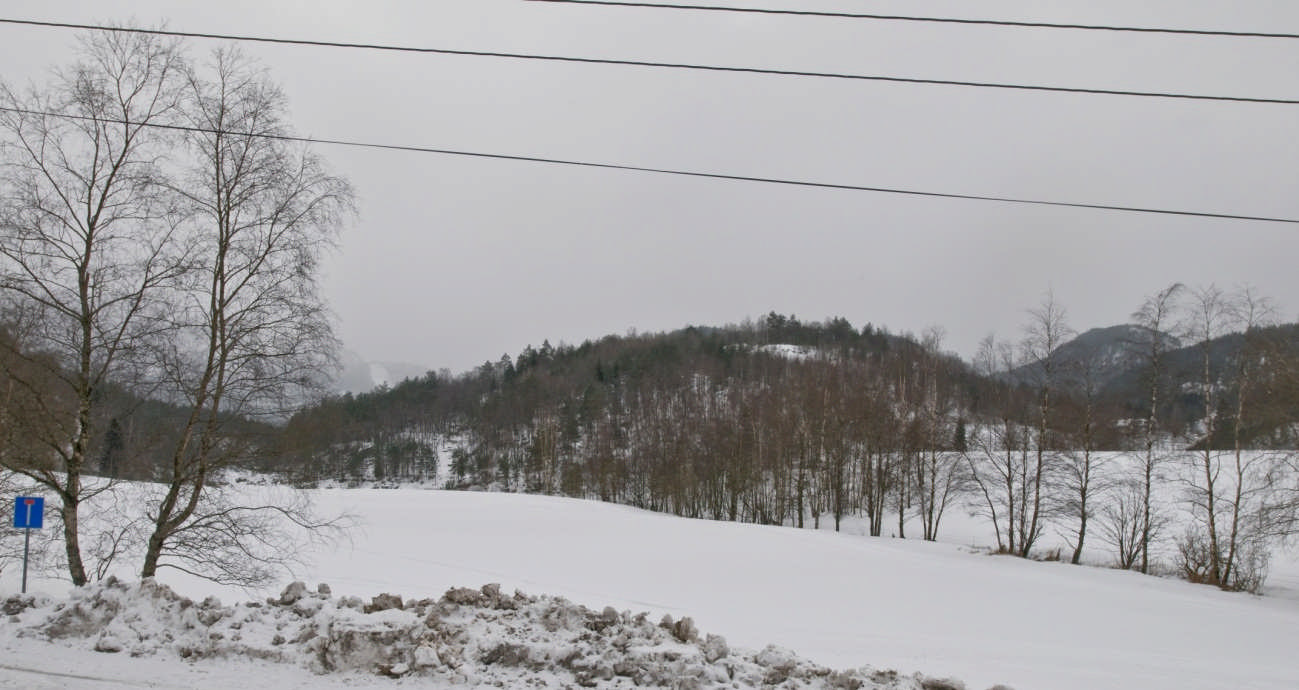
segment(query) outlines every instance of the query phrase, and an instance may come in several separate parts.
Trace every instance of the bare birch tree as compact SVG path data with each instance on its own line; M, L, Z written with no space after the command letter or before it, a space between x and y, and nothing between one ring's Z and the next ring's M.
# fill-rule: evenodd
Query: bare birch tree
M1215 395L1213 413L1206 408L1206 442L1190 492L1195 518L1179 548L1184 574L1190 579L1232 590L1258 590L1266 574L1269 551L1284 532L1279 517L1285 516L1285 485L1289 476L1287 462L1292 453L1249 447L1248 429L1256 429L1276 404L1278 375L1283 375L1289 358L1286 344L1278 340L1279 333L1270 329L1274 311L1270 301L1247 287L1224 298L1222 319L1242 331L1240 344L1213 378L1221 393ZM1197 301L1197 325L1204 316L1205 300ZM1283 412L1272 420L1285 426L1292 416ZM1227 433L1230 429L1229 451L1221 452Z
M1190 529L1198 541L1198 527L1204 530L1203 562L1192 566L1191 562L1201 560L1188 554L1188 544L1182 544L1182 560L1188 576L1215 585L1223 585L1229 570L1220 543L1219 524L1224 501L1221 460L1221 453L1217 448L1220 420L1220 393L1224 387L1220 371L1215 369L1213 348L1217 339L1231 330L1230 316L1233 311L1225 293L1213 284L1193 289L1190 296L1187 333L1194 341L1199 352L1198 389L1203 407L1201 421L1192 446L1200 446L1193 456L1193 470L1188 480L1188 496L1193 517L1198 524Z
M21 91L0 85L0 226L0 295L6 310L30 326L9 359L24 364L9 373L49 421L41 436L49 462L9 458L5 465L58 495L68 571L74 585L88 581L79 540L79 508L91 491L83 482L99 397L105 385L136 365L139 345L149 334L159 289L175 277L178 265L171 253L174 221L159 179L160 162L167 149L164 135L150 126L175 112L180 61L175 44L143 33L96 33L82 40L76 64L55 73L49 88Z
M184 145L195 163L174 188L185 204L192 220L194 261L178 296L169 343L162 360L175 394L191 409L162 478L162 491L150 510L151 531L140 575L150 577L164 564L226 581L246 580L249 564L275 564L286 542L267 543L266 515L277 513L309 531L327 527L300 506L239 503L215 493L214 473L241 453L225 424L231 415L252 416L281 415L319 386L337 345L317 285L318 261L354 204L350 184L329 172L322 160L305 146L288 141L285 96L256 64L233 50L217 49L206 68L189 72L183 112L191 129Z
M1052 291L1048 290L1041 304L1029 311L1030 320L1024 328L1025 336L1021 343L1022 356L1034 378L1035 399L1034 422L1034 458L1029 479L1023 487L1026 495L1031 497L1031 512L1026 511L1024 535L1040 534L1042 523L1052 506L1044 505L1047 489L1052 482L1049 474L1054 470L1056 449L1053 426L1062 366L1058 349L1074 333L1067 323L1065 310L1055 299ZM1033 539L1023 539L1021 555L1028 556Z
M1176 327L1175 321L1180 297L1184 290L1182 283L1175 283L1147 298L1132 316L1139 328L1139 341L1146 373L1145 390L1147 397L1146 416L1143 423L1143 449L1140 458L1141 489L1140 572L1149 573L1149 552L1158 527L1163 522L1155 513L1153 489L1164 457L1158 446L1160 439L1160 408L1166 375L1166 356L1171 340L1168 332Z
M1081 563L1091 521L1098 514L1099 502L1114 483L1109 480L1111 461L1103 454L1098 452L1098 439L1103 418L1099 409L1097 371L1099 363L1095 352L1084 352L1078 359L1068 365L1075 382L1075 390L1080 408L1075 418L1076 430L1071 437L1071 449L1062 453L1059 486L1061 509L1059 518L1063 523L1063 535L1069 541L1072 551L1070 562L1075 565Z
M981 341L974 360L975 372L1000 384L998 399L991 401L997 422L975 433L969 443L970 448L964 455L974 487L973 510L989 519L993 525L999 552L1018 553L1023 549L1024 537L1036 538L1036 534L1025 534L1025 495L1024 478L1026 457L1020 453L1022 429L1018 422L1017 402L1008 378L1015 365L1014 348L1008 343L998 341L991 334Z
M917 514L921 522L923 540L936 541L943 514L965 491L968 480L965 461L959 453L947 451L953 437L952 418L957 406L952 384L942 352L942 345L945 333L941 327L933 326L926 329L922 337L921 345L924 349L921 370L921 410L917 416L921 431L922 447L916 457L914 471Z

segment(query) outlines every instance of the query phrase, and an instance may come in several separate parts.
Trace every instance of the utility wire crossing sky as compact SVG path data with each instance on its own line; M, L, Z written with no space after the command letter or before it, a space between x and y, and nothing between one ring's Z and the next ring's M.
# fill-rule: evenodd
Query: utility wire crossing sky
M328 263L323 285L345 342L367 360L464 369L543 341L576 343L605 334L731 323L773 311L812 320L838 316L903 332L945 327L949 347L968 357L988 332L1014 339L1028 309L1050 288L1078 330L1124 322L1144 297L1172 283L1251 285L1284 304L1299 291L1296 271L1299 89L1299 3L1201 0L986 1L968 8L934 0L827 0L580 2L501 0L289 3L275 0L180 4L158 0L13 0L0 23L0 61L7 86L44 82L49 68L71 65L75 30L111 25L189 38L239 42L284 88L298 140L331 146L328 160L358 188L362 212ZM200 39L188 47L197 61L213 46Z
M87 120L178 131L229 134L265 139L420 153L460 156L629 171L737 181L843 190L1020 204L1024 204L1236 220L1299 224L1299 219L1118 206L1099 204L996 197L904 189L745 176L728 174L643 167L619 164L544 158L529 156L452 150L399 144L389 144L223 130L202 127L150 122L145 123L48 111L40 111L0 106L0 111L78 120Z
M176 37L210 39L331 48L362 49L401 52L562 62L622 66L755 74L762 75L887 82L908 84L968 87L1116 96L1160 98L1284 105L1299 105L1299 99L1213 95L1006 83L933 79L883 75L871 75L666 62L465 50L358 43L305 39L270 37L129 27L116 27L91 24L51 22L2 18L0 23L19 24L56 28L125 32Z
M1299 34L1210 30L1052 23L905 15L899 15L744 7L640 2L622 2L607 0L524 0L530 2L593 6L705 11L811 17L954 24L963 25L1122 32L1199 36L1276 39L1299 39Z

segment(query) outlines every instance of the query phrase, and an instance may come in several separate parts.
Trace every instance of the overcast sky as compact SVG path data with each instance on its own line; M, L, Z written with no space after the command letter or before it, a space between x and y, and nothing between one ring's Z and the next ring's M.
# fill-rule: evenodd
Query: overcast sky
M1124 322L1145 296L1173 282L1254 285L1277 300L1287 321L1299 310L1299 226L913 197L323 146L319 150L360 192L361 213L328 263L324 286L346 345L368 359L460 370L543 341L576 343L608 334L738 322L773 310L811 321L836 316L906 332L943 325L948 348L968 357L988 332L1015 338L1030 309L1050 287L1078 330ZM247 45L287 91L298 133L317 137L940 192L1299 218L1299 107L781 77L304 47ZM945 25L560 5L509 0L370 2L9 0L0 12L6 18L75 22L126 22L181 30L447 48L981 81L1299 99L1299 40L1243 39ZM1062 22L1299 33L1299 3L1277 0L916 1L715 0L714 4ZM24 83L69 58L72 31L0 25L0 78ZM190 51L203 54L216 42L195 40Z

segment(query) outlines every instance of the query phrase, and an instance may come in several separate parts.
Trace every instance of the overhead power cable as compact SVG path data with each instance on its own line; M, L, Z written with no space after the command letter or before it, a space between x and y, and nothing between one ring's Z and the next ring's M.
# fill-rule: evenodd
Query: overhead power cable
M1 111L48 117L82 120L93 120L105 123L149 127L175 131L239 136L315 144L522 162L700 178L790 186L937 198L1137 213L1290 224L1299 224L1299 219L1229 213L1218 213L1091 203L1057 201L859 185L662 168L533 156L468 151L398 144L387 144L346 140L232 131L185 125L148 122L143 123L111 118L102 118L47 111L0 106Z
M0 18L0 24L8 24L145 34L190 38L211 39L277 44L481 57L654 68L681 69L698 71L881 82L1084 94L1264 104L1299 105L1299 99L1264 98L1072 87L918 78L891 76L757 68L567 56L546 55L492 51L481 51L298 39L122 27L86 24Z
M996 26L1043 29L1059 29L1223 37L1277 39L1299 39L1299 34L1283 33L1184 29L1019 21L879 14L823 11L721 6L644 2L621 2L613 0L525 0L533 2L620 7L703 11L873 20Z

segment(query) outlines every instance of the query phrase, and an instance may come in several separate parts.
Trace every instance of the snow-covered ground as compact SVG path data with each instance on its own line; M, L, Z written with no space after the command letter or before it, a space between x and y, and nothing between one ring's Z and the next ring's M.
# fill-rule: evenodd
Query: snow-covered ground
M931 543L830 532L681 519L608 504L542 496L396 489L317 491L320 508L363 516L364 524L348 544L314 553L315 563L303 580L331 585L335 597L396 593L406 599L437 598L450 588L499 582L504 590L565 597L594 610L649 611L649 621L690 616L702 632L723 635L732 647L758 650L775 643L821 665L843 669L864 666L961 678L974 690L1000 683L1021 690L1299 688L1299 601L1285 594L1259 597L1126 572L987 555L978 549L977 524L953 515L949 536L957 543ZM300 665L245 660L180 662L158 657L139 659L14 636L22 620L0 623L0 687L224 687L234 677L243 687L383 687L416 679L314 677ZM195 600L216 594L230 605L245 595L167 571L160 579ZM1274 577L1291 583L1299 570L1290 558L1274 564ZM67 587L55 580L37 580L31 589L63 597ZM0 591L17 591L16 572L10 567L0 579ZM73 676L120 678L127 682L108 686ZM257 594L276 597L285 581ZM62 673L66 676L39 676L17 668Z
M300 582L292 583L277 597L227 607L214 597L196 603L155 582L125 583L111 579L74 592L67 602L33 597L9 597L2 605L10 623L21 630L16 639L73 640L100 653L139 657L173 655L204 660L188 669L212 667L229 673L232 659L245 675L262 675L244 662L253 659L296 665L362 685L376 685L374 675L431 686L674 688L785 686L822 690L954 690L956 681L870 668L834 671L772 645L760 650L732 649L721 636L700 634L690 618L651 620L647 613L620 612L609 606L598 612L560 598L503 592L497 585L451 589L438 599L402 600L384 593L367 603L355 597L335 598L326 586L313 591ZM15 666L7 669L64 683L98 681L102 676L59 672L44 674Z

